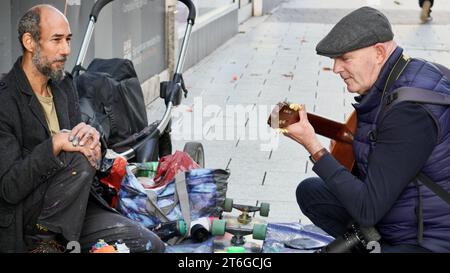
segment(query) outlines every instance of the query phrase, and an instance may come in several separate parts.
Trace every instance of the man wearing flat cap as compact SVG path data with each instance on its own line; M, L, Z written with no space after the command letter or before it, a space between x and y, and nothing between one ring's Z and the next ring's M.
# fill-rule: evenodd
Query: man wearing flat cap
M309 122L304 106L299 109L300 121L287 127L286 134L304 146L311 155L314 164L313 170L319 177L309 178L301 182L296 191L297 201L303 213L315 224L334 237L339 237L348 231L349 225L355 223L362 228L375 227L381 237L381 252L450 252L450 204L447 199L450 189L450 105L432 103L424 99L435 95L450 98L450 71L443 66L419 59L409 58L393 39L394 35L388 19L378 10L368 7L362 7L342 18L318 44L316 48L317 54L332 58L334 62L333 71L343 79L349 92L357 94L354 105L357 117L357 128L354 135L353 148L355 166L351 172L345 168L322 146ZM401 95L391 95L401 87L410 96L411 90L419 92L403 100Z

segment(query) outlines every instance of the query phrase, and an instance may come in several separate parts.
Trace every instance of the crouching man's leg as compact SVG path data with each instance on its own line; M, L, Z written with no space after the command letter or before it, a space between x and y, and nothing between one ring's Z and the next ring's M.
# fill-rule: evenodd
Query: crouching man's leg
M28 248L40 252L53 251L50 249L42 249L42 241L52 241L56 240L63 245L68 241L77 241L80 235L85 214L91 185L95 174L95 170L81 153L75 153L62 152L59 156L60 160L65 163L65 167L52 177L32 194L25 202L25 238ZM58 249L64 250L64 246Z
M333 193L331 192L322 179L314 177L303 180L298 186L296 192L297 202L303 214L309 218L314 224L322 229L330 235L336 237L345 233L348 224L351 220L351 217Z
M120 214L106 209L93 200L89 202L83 227L80 239L81 248L82 252L88 252L91 248L99 239L103 239L107 244L113 244L120 240L122 240L132 253L143 252L148 252L159 253L164 252L165 246L158 236L137 222L127 218Z

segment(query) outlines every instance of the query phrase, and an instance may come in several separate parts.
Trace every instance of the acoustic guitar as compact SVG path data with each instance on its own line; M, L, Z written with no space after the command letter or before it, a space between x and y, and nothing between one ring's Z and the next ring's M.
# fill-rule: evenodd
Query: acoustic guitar
M339 162L351 172L355 162L352 148L353 136L356 129L356 112L353 111L345 123L341 123L331 120L307 112L308 119L317 134L324 136L331 139L330 152L335 158ZM281 102L276 105L268 119L269 126L275 129L283 129L290 125L299 121L300 119L298 111L294 110L289 107L290 103L286 102Z

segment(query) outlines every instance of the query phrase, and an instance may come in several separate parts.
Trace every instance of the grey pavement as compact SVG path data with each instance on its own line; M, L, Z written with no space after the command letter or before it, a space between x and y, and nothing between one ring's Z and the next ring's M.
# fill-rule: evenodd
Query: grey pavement
M271 206L269 222L292 222L311 223L301 212L296 204L295 191L298 183L307 177L316 176L311 167L306 150L298 144L283 136L277 136L268 128L266 121L274 104L283 100L305 104L308 111L339 121L344 122L352 109L353 96L347 92L340 78L332 73L332 60L315 54L315 46L340 18L352 10L365 5L370 5L383 11L392 22L396 40L409 56L423 58L450 66L450 5L445 6L445 1L437 1L432 13L434 21L422 25L419 20L419 8L416 1L401 0L397 1L336 1L290 0L283 3L269 14L261 17L254 17L240 25L238 34L193 67L183 73L190 94L178 108L173 123L173 149L182 150L186 141L201 141L205 147L206 168L228 168L231 173L227 196L234 199L236 203L255 204L268 201ZM157 100L149 106L149 120L155 120L161 117L164 107L162 100ZM329 144L329 139L321 138L325 146Z

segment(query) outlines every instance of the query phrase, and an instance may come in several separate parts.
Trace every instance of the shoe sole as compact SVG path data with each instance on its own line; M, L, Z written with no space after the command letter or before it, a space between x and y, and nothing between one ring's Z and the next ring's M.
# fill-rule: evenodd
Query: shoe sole
M426 22L428 21L430 17L429 16L431 6L431 2L429 1L424 1L423 5L422 6L421 15L420 13L420 18L422 22Z

